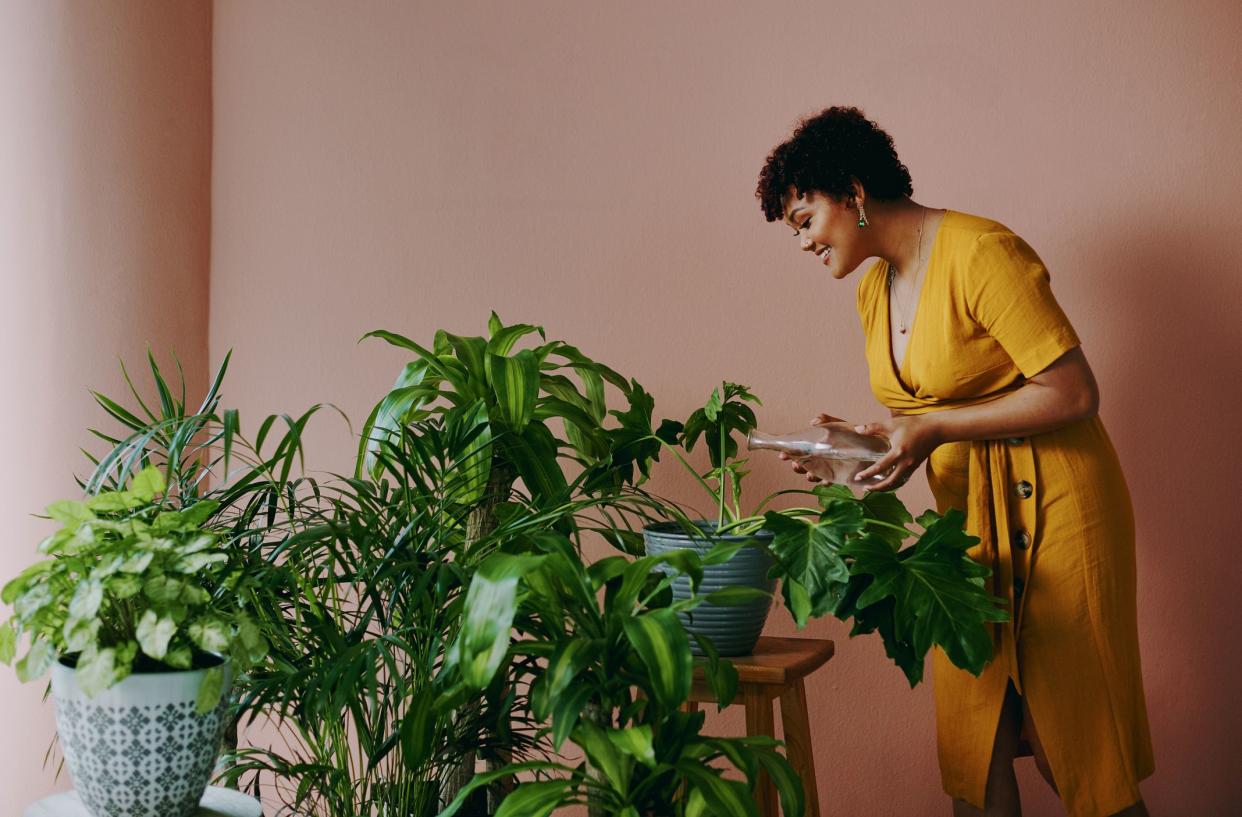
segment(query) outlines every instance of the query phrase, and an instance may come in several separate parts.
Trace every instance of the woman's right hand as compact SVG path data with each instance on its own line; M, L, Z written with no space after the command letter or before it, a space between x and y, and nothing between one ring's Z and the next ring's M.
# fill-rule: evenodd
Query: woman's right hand
M822 481L821 477L809 472L798 459L794 459L788 454L784 452L780 452L778 456L783 460L790 461L792 470L799 475L806 475L809 482L817 483ZM825 413L821 413L810 421L811 426L820 426L834 422L845 422L841 419Z

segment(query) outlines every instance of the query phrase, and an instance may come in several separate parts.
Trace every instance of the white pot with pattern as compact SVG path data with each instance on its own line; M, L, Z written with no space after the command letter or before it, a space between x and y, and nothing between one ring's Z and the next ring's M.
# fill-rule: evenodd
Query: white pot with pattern
M90 699L81 691L70 659L61 659L53 667L51 680L61 749L82 804L96 817L187 817L194 814L212 775L228 716L228 695L232 678L230 663L222 658L224 678L219 705L204 714L197 714L196 704L200 686L210 668L181 671L136 673Z

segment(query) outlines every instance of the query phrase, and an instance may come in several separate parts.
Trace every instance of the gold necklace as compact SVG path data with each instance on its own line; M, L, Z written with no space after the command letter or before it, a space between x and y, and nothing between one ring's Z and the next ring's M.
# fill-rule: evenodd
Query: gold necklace
M918 240L918 258L916 262L916 275L914 286L917 287L918 277L921 273L922 261L922 239L927 209L923 208ZM902 304L899 299L893 298L898 301L899 311L899 333L906 334L908 330L906 319L906 315L908 311L908 304ZM888 287L890 295L895 295L893 285L897 272L896 267L889 262Z

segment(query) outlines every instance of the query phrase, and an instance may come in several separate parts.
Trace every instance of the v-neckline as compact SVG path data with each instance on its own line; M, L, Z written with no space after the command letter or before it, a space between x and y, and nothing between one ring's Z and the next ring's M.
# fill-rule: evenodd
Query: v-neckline
M924 301L924 297L936 259L936 255L942 228L953 211L946 209L935 229L926 269L923 274L923 280L917 295L915 308L908 331L908 336L902 360L895 360L892 323L892 295L887 276L892 268L891 262L885 261L884 313L884 327L889 368L900 387L908 394L913 395L916 389L905 381L902 375L910 359L915 330L918 325Z

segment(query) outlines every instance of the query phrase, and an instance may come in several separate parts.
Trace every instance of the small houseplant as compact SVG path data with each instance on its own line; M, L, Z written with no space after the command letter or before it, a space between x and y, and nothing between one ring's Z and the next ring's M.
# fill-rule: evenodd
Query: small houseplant
M1007 619L1002 600L987 593L983 580L990 572L965 554L978 540L964 532L964 513L953 509L942 515L928 510L915 519L892 492L867 492L860 498L841 485L819 486L812 490L784 490L765 498L749 516L742 512L740 500L746 461L737 459L737 433L743 438L757 425L754 413L746 403L759 401L745 386L726 382L683 424L664 424L655 438L690 470L713 499L719 513L714 521L692 520L677 514L676 525L650 526L645 533L650 552L668 551L664 541L676 536L701 551L749 548L755 561L770 559L767 581L779 581L785 602L800 629L812 617L830 615L855 622L850 635L879 631L887 653L914 686L922 679L924 656L933 645L941 647L955 665L978 675L992 656L992 640L986 624ZM681 452L690 452L701 437L707 443L712 469L700 475ZM815 507L767 509L772 500L781 495L803 495L815 499ZM711 575L704 577L704 586L713 589L729 585L729 578ZM674 597L685 597L693 591L684 576L674 587ZM756 638L768 609L763 605L749 628ZM683 617L690 631L698 630L693 617L689 613ZM715 606L704 605L710 616Z
M50 505L46 513L62 525L38 547L46 558L30 566L3 588L0 597L15 613L0 629L0 659L12 663L20 642L29 642L15 669L24 682L51 674L57 724L64 754L80 798L93 813L133 817L188 815L195 810L208 782L228 718L227 693L233 675L263 658L267 645L245 606L247 573L237 568L216 532L203 525L218 506L209 499L183 507L167 493L162 471L150 465L134 475L126 488Z

